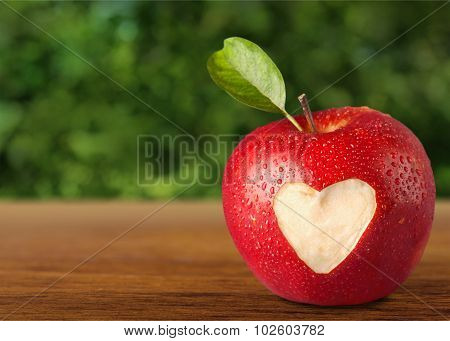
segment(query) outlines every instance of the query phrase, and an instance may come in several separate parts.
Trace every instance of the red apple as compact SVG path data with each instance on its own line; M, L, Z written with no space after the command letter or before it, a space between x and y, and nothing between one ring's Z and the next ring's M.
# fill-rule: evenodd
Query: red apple
M420 259L429 236L434 212L435 188L430 162L420 142L410 130L390 116L366 107L344 107L313 113L317 132L311 132L303 115L295 118L304 131L300 131L286 119L259 128L244 138L231 156L226 167L223 182L223 205L227 224L232 237L239 251L256 277L275 294L289 300L320 305L343 305L358 304L378 299L391 293L405 280Z

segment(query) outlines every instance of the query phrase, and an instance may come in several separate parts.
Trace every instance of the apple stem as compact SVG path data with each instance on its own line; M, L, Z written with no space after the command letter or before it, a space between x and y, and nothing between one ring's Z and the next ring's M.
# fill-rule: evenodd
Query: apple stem
M303 110L303 112L308 122L311 132L315 133L317 130L314 122L312 113L310 109L306 94L301 94L298 98L299 101Z

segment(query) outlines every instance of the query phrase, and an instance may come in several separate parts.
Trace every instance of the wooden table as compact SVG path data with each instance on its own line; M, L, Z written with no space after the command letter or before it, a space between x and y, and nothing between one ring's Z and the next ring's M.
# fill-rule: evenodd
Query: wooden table
M149 213L161 206L161 203L92 202L80 203L0 203L1 224L0 231L0 317L15 320L192 320L200 319L219 320L345 320L357 319L408 320L444 319L401 288L385 299L362 306L327 308L292 303L279 298L269 292L254 278L238 254L229 236L224 222L220 202L186 202L178 201L163 208L143 223L102 250L98 251ZM435 222L430 241L422 261L405 284L407 288L446 316L450 317L450 202L440 202L437 206ZM70 273L67 273L97 251L96 255ZM32 297L42 291L40 296Z

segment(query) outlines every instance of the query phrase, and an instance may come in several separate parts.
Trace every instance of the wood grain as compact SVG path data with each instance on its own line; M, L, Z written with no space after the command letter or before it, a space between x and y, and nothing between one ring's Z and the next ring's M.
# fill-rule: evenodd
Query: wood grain
M161 203L123 203L119 202L99 203L0 203L0 318L14 320L282 320L440 320L445 319L404 290L399 289L387 298L363 306L327 308L292 303L276 297L264 288L252 275L236 251L226 229L220 204L215 202L180 202L168 205L84 264L25 305L32 297L43 290L149 213L161 206ZM439 202L431 238L422 261L405 284L408 289L448 318L450 314L450 202Z

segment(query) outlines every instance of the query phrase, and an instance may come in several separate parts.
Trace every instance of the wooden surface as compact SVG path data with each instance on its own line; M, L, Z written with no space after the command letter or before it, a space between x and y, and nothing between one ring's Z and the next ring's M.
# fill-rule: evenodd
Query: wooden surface
M194 320L198 319L219 320L339 320L356 319L409 320L442 320L442 317L402 289L384 299L363 306L328 308L292 303L276 297L259 284L246 267L234 247L226 229L220 203L175 202L169 205L104 250L25 305L28 300L122 233L150 212L159 207L161 203L0 203L0 318L14 320ZM430 241L422 261L405 284L408 289L446 316L450 316L450 202L440 202L437 206L435 222Z

